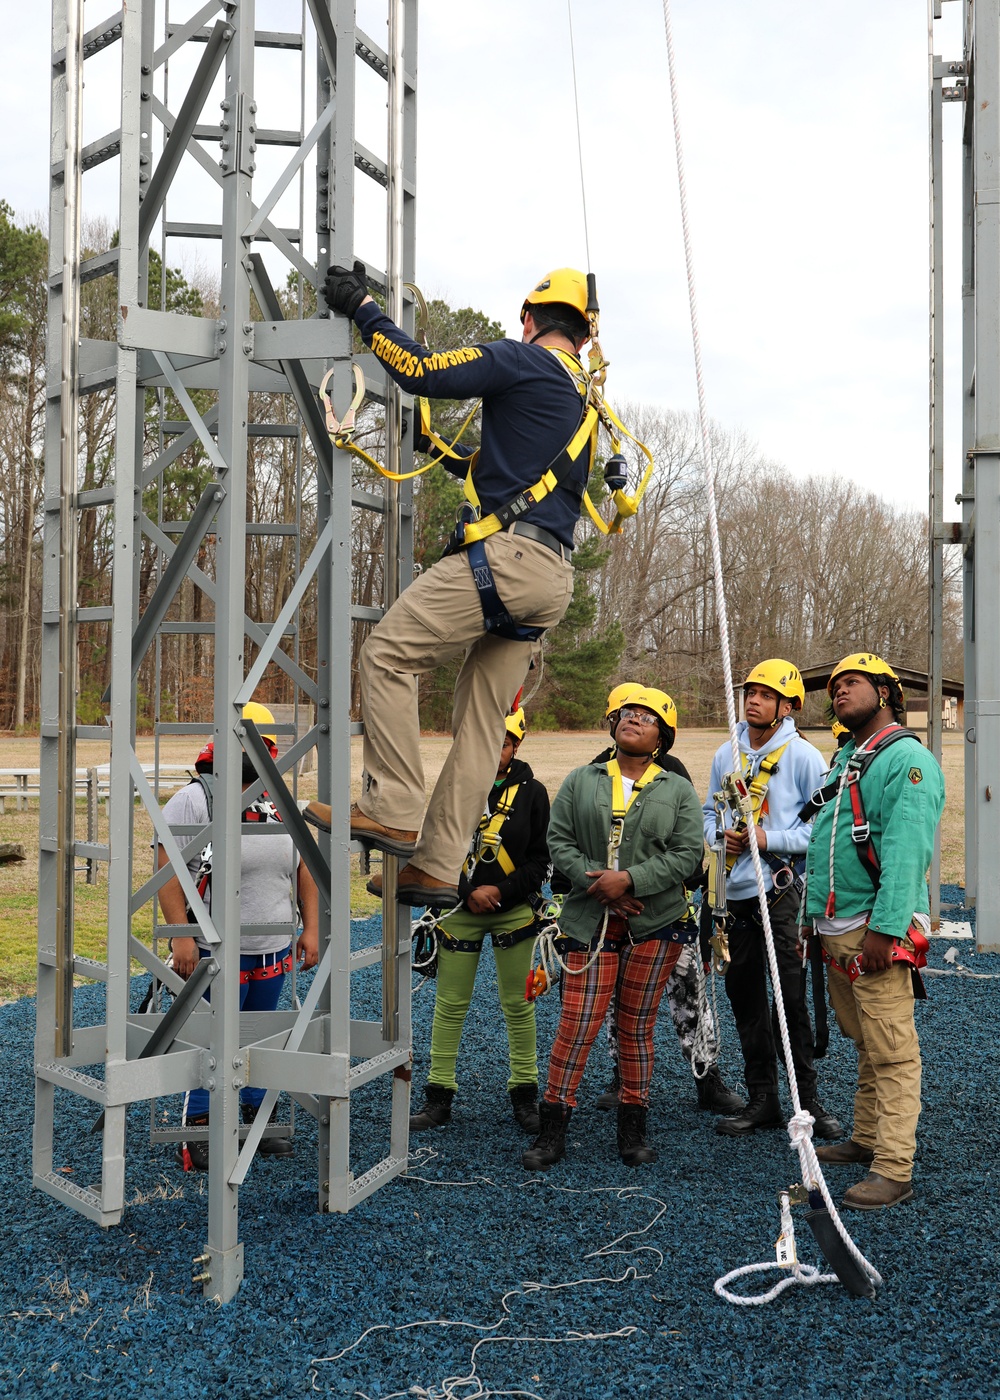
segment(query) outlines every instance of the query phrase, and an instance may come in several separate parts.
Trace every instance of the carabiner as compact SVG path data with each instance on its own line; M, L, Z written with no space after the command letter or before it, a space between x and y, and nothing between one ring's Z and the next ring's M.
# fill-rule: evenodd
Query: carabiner
M356 413L363 401L365 394L365 380L361 367L356 363L352 365L355 392L351 403L342 420L338 421L331 398L326 391L327 384L334 373L333 367L326 372L319 387L318 394L324 407L328 434L335 446L341 447L351 442L356 428Z
M414 339L426 349L429 348L428 342L429 322L429 313L426 301L417 284L407 282L403 284L404 288L412 293L417 307L415 326Z

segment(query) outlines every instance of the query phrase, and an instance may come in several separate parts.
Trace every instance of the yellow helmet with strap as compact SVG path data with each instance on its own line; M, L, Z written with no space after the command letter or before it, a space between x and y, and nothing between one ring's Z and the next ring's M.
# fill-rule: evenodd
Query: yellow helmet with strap
M516 745L522 740L526 733L526 720L523 706L519 708L505 717L505 731L511 735Z
M833 669L827 684L827 692L832 694L833 681L837 676L846 672L859 672L874 678L881 676L887 676L898 684L899 678L889 664L873 653L856 653L843 658Z
M607 719L637 694L644 689L642 683L632 682L627 682L614 687L608 695L605 717Z
M788 661L778 658L771 658L759 663L751 669L744 682L744 689L751 684L764 685L790 701L795 710L801 709L805 699L805 689L799 670Z
M242 711L242 718L250 720L255 723L262 737L276 744L276 733L272 730L276 722L271 711L265 706L259 703L251 701L244 705ZM270 726L272 731L266 732L262 726Z
M535 305L552 304L569 305L586 320L589 300L586 274L574 268L561 268L548 273L526 297L522 307L520 317L522 325L530 308Z

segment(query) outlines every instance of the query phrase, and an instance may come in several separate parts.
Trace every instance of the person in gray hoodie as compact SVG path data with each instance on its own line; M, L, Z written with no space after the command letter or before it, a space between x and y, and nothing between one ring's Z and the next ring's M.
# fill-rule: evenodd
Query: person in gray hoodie
M780 983L800 1101L815 1119L814 1136L839 1139L842 1126L818 1101L812 1033L806 1001L806 975L798 938L798 917L801 894L800 873L809 839L810 826L799 818L799 811L821 784L827 766L817 749L798 734L792 714L803 706L805 692L799 670L784 659L772 658L755 665L744 682L744 720L737 726L742 774L749 788L761 858ZM716 1122L716 1132L730 1137L785 1126L778 1093L778 1055L781 1044L776 1010L769 993L767 956L757 887L745 821L734 822L727 808L725 832L730 960L725 976L725 987L740 1037L749 1102L744 1110ZM727 740L714 756L703 814L705 838L711 845L716 833L714 794L722 789L724 776L732 770L732 748Z

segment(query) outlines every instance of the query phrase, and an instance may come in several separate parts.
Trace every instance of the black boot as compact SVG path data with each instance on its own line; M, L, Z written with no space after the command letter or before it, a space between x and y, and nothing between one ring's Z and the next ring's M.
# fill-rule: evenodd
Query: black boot
M289 1138L272 1136L264 1136L259 1143L258 1151L262 1155L280 1157L290 1157L293 1153L293 1146ZM240 1105L244 1124L253 1124L257 1116L258 1109L253 1105L245 1102Z
M620 1084L620 1074L618 1066L614 1064L612 1081L608 1089L597 1098L596 1105L599 1109L606 1110L616 1109L618 1105Z
M786 1126L777 1094L752 1091L750 1101L746 1109L736 1115L719 1119L716 1125L716 1132L723 1135L737 1136L750 1134L757 1130L780 1128Z
M646 1130L648 1109L641 1105L619 1103L617 1113L617 1143L619 1155L623 1163L629 1166L635 1166L655 1162L658 1156L657 1151L648 1145L646 1139Z
M184 1141L178 1142L175 1151L175 1160L186 1170L207 1171L209 1166L209 1147L206 1139L198 1139L188 1142ZM208 1126L208 1114L188 1118L184 1126Z
M734 1114L742 1112L747 1106L745 1101L725 1085L717 1064L713 1062L701 1078L696 1079L697 1096L699 1109L712 1111L722 1114Z
M551 1104L543 1100L539 1105L540 1130L532 1145L522 1153L522 1163L527 1171L545 1171L565 1156L565 1140L572 1112L570 1107L559 1103Z
M455 1092L453 1089L429 1083L425 1091L425 1102L417 1112L409 1117L409 1130L417 1132L441 1126L451 1121L451 1107Z
M843 1136L843 1127L833 1114L828 1113L817 1099L814 1098L808 1101L802 1100L802 1108L812 1114L815 1121L813 1128L813 1137L831 1140L837 1140Z
M537 1100L538 1090L537 1083L515 1085L508 1091L515 1120L522 1129L533 1136L539 1133L540 1123Z

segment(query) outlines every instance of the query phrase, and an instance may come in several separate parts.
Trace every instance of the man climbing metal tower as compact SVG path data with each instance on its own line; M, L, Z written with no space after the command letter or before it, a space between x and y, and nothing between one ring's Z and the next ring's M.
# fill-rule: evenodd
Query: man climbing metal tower
M572 597L574 532L590 471L597 423L592 378L578 358L581 347L595 335L597 311L592 279L573 269L558 269L529 291L521 310L522 338L434 354L406 335L369 296L362 263L351 270L335 265L328 274L323 291L330 308L350 317L393 379L406 390L432 398L483 398L482 445L477 454L422 433L415 446L437 449L445 466L466 478L467 505L443 557L404 591L367 638L360 659L366 789L351 811L351 838L410 861L399 873L399 902L448 908L458 902L458 876L483 808L503 738L505 718L542 632L560 622ZM421 822L425 792L419 745L417 677L465 654L456 684L452 728L454 741ZM313 802L305 814L315 825L329 828L329 808Z

